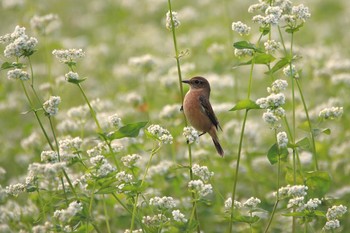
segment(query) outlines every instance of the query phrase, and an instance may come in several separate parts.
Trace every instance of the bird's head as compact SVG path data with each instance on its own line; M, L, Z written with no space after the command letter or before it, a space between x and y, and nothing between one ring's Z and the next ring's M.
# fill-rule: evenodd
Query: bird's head
M195 77L194 77L189 80L183 80L182 82L190 85L191 89L206 89L210 91L210 86L209 82L205 78L197 76Z

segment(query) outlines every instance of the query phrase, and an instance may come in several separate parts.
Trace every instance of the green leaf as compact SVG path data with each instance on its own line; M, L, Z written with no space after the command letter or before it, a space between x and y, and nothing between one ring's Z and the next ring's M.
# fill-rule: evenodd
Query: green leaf
M86 80L86 78L76 79L68 78L67 80L69 83L78 84Z
M233 45L234 48L241 49L250 49L255 51L256 52L260 52L261 54L262 50L258 49L255 45L247 41L238 41L240 42L235 42Z
M300 28L303 27L303 23L299 24L298 26L294 27L289 27L285 29L287 30L284 30L288 33L293 33L299 31Z
M284 148L280 149L277 144L276 142L274 145L273 144L269 150L267 155L268 159L272 165L278 162L280 158L281 159L285 159L288 155L288 151L287 148Z
M270 31L270 27L268 26L264 26L266 27L260 27L259 30L262 34L263 35L267 35Z
M296 146L302 149L303 149L307 150L311 148L311 144L309 138L307 137L305 137L301 139L296 142Z
M319 129L316 128L312 130L313 132L313 134L315 137L318 136L323 133L327 135L330 135L331 134L331 130L329 128Z
M108 194L115 193L117 189L115 188L117 187L111 186L107 187L104 187L95 192L95 194Z
M327 193L330 187L331 183L331 178L328 172L322 171L314 171L310 172L306 172L305 175L306 180L305 181L305 185L309 187L308 192L311 196L322 197Z
M240 63L237 65L235 66L249 65L253 63L256 64L269 64L275 60L275 57L271 56L273 55L262 53L258 53L260 54L257 54L250 60L246 62Z
M282 58L281 59L267 72L264 73L266 74L272 74L276 72L284 67L290 62L290 58L286 57Z
M120 139L120 138L129 137L137 137L139 134L140 129L147 125L148 122L136 122L138 123L134 123L128 124L122 127L118 130L107 136L109 140Z
M247 110L256 109L260 109L260 106L255 103L255 101L248 99L243 99L245 100L241 100L231 109L228 111L234 111L246 109Z
M3 70L13 68L15 67L12 63L8 62L4 62L1 66L1 70Z
M260 218L258 216L254 216L250 217L252 216L235 215L234 216L233 221L236 222L241 222L250 224L257 223L255 222L259 221Z

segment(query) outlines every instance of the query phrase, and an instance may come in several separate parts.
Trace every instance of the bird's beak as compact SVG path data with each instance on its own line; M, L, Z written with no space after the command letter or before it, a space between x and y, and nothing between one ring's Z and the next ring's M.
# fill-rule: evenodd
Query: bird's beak
M190 82L190 80L184 80L181 82L189 84Z

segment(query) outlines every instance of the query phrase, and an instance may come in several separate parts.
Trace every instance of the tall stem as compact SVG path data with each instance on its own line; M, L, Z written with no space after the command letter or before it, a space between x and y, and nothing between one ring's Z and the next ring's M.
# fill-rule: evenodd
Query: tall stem
M179 87L181 99L181 104L183 104L184 96L184 94L182 82L182 76L180 62L180 56L177 43L176 34L173 17L172 11L171 0L168 0L168 5L171 21L172 26L171 28L174 47L176 63L177 66L178 78ZM197 201L194 193L193 192L191 196L192 198L192 205L195 221L196 219L197 225L197 233L200 233L200 227L198 219L197 210ZM193 180L192 163L192 155L191 146L192 145L188 144L189 164L189 168L190 180ZM186 126L188 125L186 117L184 113L183 114L183 118Z

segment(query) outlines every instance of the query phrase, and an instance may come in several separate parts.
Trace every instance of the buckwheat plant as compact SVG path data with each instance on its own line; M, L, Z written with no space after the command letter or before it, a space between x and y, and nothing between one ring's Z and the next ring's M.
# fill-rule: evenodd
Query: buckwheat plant
M187 51L180 51L178 47L176 29L181 25L180 21L178 17L178 13L172 10L171 0L168 0L168 11L166 14L166 28L171 31L172 36L172 40L174 48L176 64L178 78L178 82L179 90L181 98L181 106L184 99L184 93L182 79L182 72L181 70L180 59L186 55ZM195 182L192 169L192 153L191 146L190 142L196 140L193 134L194 131L190 130L192 135L188 134L188 127L186 118L183 113L183 118L185 127L185 131L187 131L184 136L187 137L188 151L188 159L189 175L190 179L189 186L190 190L192 190L191 194L192 202L192 208L193 210L191 216L190 223L192 223L192 219L194 219L195 223L194 227L190 224L188 224L188 229L185 231L194 231L195 228L197 233L201 233L197 211L197 201L196 192L193 191L191 183Z
M232 195L231 200L235 199L237 181L243 143L243 137L249 111L255 109L264 109L263 118L273 132L276 143L267 150L267 157L271 165L277 164L277 187L281 186L280 181L282 161L288 161L288 154L292 152L291 167L287 173L293 184L296 185L301 181L296 178L302 176L307 184L317 177L324 177L313 188L313 192L318 192L325 194L324 186L328 186L330 182L330 177L328 173L319 170L318 159L315 137L323 133L328 133L329 129L321 129L315 128L315 119L310 118L308 109L300 80L303 78L301 71L296 68L296 64L300 57L296 54L294 49L295 37L306 24L311 15L308 7L301 4L295 6L291 0L280 0L276 1L260 0L259 3L250 6L248 12L254 14L252 21L260 28L256 43L245 40L234 42L235 54L239 59L247 59L237 65L250 65L250 74L248 84L247 97L236 104L230 111L245 110L239 142L236 167L233 174L234 180L232 187ZM257 65L264 65L266 69L265 74L271 81L271 86L267 88L269 96L261 98L255 101L251 100L254 70ZM299 153L306 149L312 152L314 170L306 172L301 166ZM245 39L249 39L249 34L253 33L250 26L238 21L232 23L232 29ZM304 207L305 201L303 195L290 200L289 206L295 214L302 209L310 211L311 207ZM323 109L319 115L320 119L333 119L342 116L342 108L334 108L332 109ZM304 111L306 121L297 123L296 110L299 106L298 98ZM265 231L268 231L280 199L280 192L277 192L274 206ZM233 230L234 216L234 203L231 201L231 214L229 224L229 232ZM297 232L296 220L297 214L292 215L292 232ZM297 131L298 125L304 125L304 134L301 138ZM318 204L318 200L309 202L310 206ZM286 103L292 108L285 108ZM291 92L286 96L284 92ZM307 229L307 223L304 228Z

